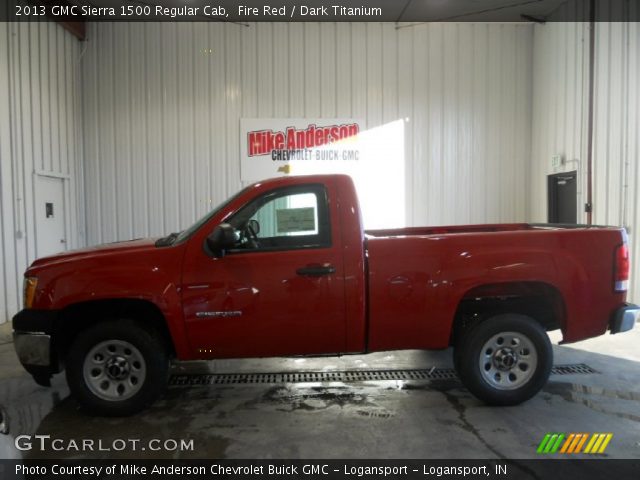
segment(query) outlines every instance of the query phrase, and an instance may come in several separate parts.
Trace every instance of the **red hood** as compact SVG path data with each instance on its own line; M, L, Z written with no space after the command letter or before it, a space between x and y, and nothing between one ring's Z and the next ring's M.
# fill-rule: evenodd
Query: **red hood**
M36 259L29 268L29 271L33 269L38 269L45 266L71 261L112 254L118 254L145 251L151 249L155 249L155 238L143 238L127 241L116 242L68 251L53 255Z

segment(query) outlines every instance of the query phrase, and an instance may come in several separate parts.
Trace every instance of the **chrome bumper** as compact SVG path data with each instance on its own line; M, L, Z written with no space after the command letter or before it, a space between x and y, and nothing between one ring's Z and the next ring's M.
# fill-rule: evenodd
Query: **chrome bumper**
M59 361L53 336L55 322L59 313L55 310L24 309L13 316L14 347L18 357L25 370L32 375L38 385L49 386L51 375L61 372L61 365Z
M35 332L14 332L13 336L14 340L14 347L18 357L23 366L28 366L49 367L51 364L51 336L47 334Z
M640 306L629 304L618 309L615 313L610 325L610 330L612 334L619 333L631 330L640 319Z

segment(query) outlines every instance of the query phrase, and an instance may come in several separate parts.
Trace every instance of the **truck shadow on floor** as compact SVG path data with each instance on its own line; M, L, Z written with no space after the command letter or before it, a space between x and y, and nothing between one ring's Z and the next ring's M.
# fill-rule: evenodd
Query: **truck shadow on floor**
M454 454L459 456L513 458L508 441L501 445L500 438L510 438L520 450L520 457L535 456L535 444L542 431L582 431L586 429L615 432L622 456L638 454L634 432L640 419L640 392L637 385L639 362L562 346L558 348L564 359L576 359L594 368L598 373L587 375L555 375L535 398L517 407L487 407L475 398L456 380L434 381L370 381L366 382L191 386L170 387L161 400L145 411L128 418L91 417L68 394L63 376L56 377L51 388L38 387L27 375L0 381L0 404L4 405L8 434L0 434L0 453L6 458L190 458L284 457L309 456L329 458L337 456L332 441L341 443L340 456L407 457L422 451L421 457L438 458L445 454L424 439L422 449L408 450L381 449L379 435L365 436L356 442L359 432L380 429L401 432L416 428L441 432L441 437L463 435L471 448ZM20 451L15 448L15 436L36 434L60 440L55 450L49 442L44 449L32 438L31 448ZM150 449L147 443L151 439L193 440L194 450ZM78 446L84 439L93 443L90 449ZM125 449L121 448L120 440L127 441Z

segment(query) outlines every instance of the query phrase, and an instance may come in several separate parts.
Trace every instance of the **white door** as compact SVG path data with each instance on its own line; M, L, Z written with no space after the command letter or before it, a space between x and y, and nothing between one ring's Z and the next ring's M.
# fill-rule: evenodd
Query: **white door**
M66 250L65 214L64 191L64 179L39 175L36 175L35 184L35 188L36 206L35 210L36 216L36 232L37 240L36 244L37 252L37 257L41 257L51 255Z

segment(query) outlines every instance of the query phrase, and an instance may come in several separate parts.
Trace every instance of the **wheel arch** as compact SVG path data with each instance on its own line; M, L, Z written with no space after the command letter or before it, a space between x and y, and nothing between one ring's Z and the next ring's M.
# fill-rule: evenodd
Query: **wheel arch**
M554 286L545 282L526 281L522 282L489 283L473 287L464 294L459 302L454 318L453 328L451 330L450 345L455 345L463 332L476 324L496 315L508 313L520 314L530 317L548 331L560 329L564 335L566 314L565 305L561 292Z
M157 305L148 300L131 298L115 298L80 302L70 305L61 310L54 324L53 335L56 351L60 359L64 360L71 345L78 334L91 326L117 318L129 318L135 321L145 328L152 328L160 335L170 356L175 356L176 351L165 316Z

